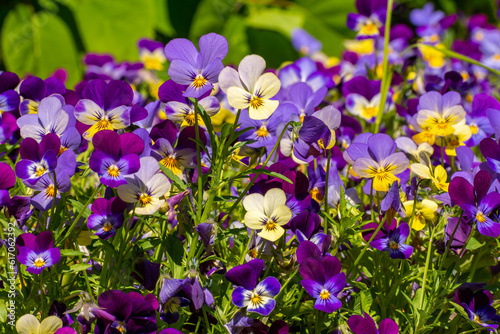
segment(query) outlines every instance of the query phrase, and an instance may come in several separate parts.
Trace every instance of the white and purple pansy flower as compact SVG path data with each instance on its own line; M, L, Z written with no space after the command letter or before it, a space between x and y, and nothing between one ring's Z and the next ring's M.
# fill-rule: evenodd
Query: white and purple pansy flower
M349 13L347 19L347 27L352 30L357 32L357 39L374 38L380 35L380 28L385 24L386 16L387 0L356 0L356 7L359 13L360 14Z
M361 76L357 76L345 83L342 88L342 92L346 99L346 109L351 114L362 118L368 121L373 122L379 111L380 99L381 99L380 88L381 82L376 80L369 80L366 78ZM390 91L389 93L384 110L390 110L392 103Z
M254 259L247 263L235 267L228 271L225 276L227 280L237 287L232 294L232 298L233 304L240 308L247 307L247 312L255 312L265 316L269 315L274 309L276 302L274 298L280 291L281 285L275 277L267 277L259 283L259 278L264 268L265 262L259 259Z
M19 89L20 94L23 98L23 99L19 106L20 115L32 114L36 114L38 111L39 104L42 99L46 97L53 96L61 100L61 103L64 103L64 98L63 96L66 92L66 88L63 82L56 78L52 77L43 80L37 77L29 77L21 82Z
M124 133L120 135L113 131L108 130L104 130L99 132L93 137L92 142L94 146L94 151L91 156L89 162L89 167L100 176L101 183L109 187L114 188L127 183L125 176L135 173L139 170L140 166L139 155L144 151L144 141L138 136L132 133Z
M165 200L160 198L164 196L170 189L170 182L166 176L161 173L158 161L152 157L144 157L140 159L140 168L138 172L125 178L128 183L120 185L117 189L118 195L124 202L136 204L135 213L139 215L149 215L155 213L163 204Z
M188 86L184 93L185 97L199 98L207 92L211 91L214 83L217 83L219 74L224 67L222 60L226 55L228 51L228 43L225 37L215 33L211 33L200 37L199 43L199 52L191 41L180 38L170 41L165 48L165 54L170 63L168 74L173 81L179 84Z

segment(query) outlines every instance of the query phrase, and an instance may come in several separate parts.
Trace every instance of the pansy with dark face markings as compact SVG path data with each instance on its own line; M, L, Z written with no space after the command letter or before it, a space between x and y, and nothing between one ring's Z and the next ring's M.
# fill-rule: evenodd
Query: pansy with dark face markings
M44 269L52 266L60 261L61 255L59 248L53 246L53 234L49 231L45 231L40 233L36 236L30 233L25 233L19 236L16 243L18 247L18 261L27 267L27 271L34 274L40 274Z

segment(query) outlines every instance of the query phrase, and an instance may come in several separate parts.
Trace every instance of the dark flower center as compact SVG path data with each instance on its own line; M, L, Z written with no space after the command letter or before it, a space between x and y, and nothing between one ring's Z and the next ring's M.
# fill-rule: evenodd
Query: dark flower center
M395 250L399 249L399 245L398 244L396 241L390 241L389 247L393 250Z

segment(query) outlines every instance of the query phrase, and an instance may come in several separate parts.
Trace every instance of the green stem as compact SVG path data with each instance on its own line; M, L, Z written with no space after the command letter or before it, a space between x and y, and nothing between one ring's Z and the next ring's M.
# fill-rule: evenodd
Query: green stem
M432 228L431 233L431 234L428 245L428 250L427 254L426 261L423 278L422 287L422 292L420 298L419 309L422 309L423 305L427 277L430 261L432 250L432 244L436 228Z
M53 178L54 186L53 184L54 190L54 194L52 206L50 215L49 226L53 224L54 215L54 211L56 206L57 198L57 190L58 192L57 185L57 180L55 170L53 173Z
M466 250L466 248L475 231L474 229L471 229L471 231L463 247L461 253L460 251L459 258L461 258L462 257Z
M197 199L197 221L195 221L195 226L201 223L201 214L202 210L203 192L202 176L201 167L201 155L199 143L200 138L198 122L198 99L196 99L194 103L195 121L195 137L197 142L196 145L197 167L198 176L197 181L198 190Z
M378 132L385 108L387 96L391 81L391 79L388 74L389 65L388 61L390 34L391 23L393 4L394 0L388 0L387 5L387 9L385 26L384 43L384 49L383 68L381 88L381 98L379 106L379 110L376 119L374 129L374 133Z
M79 220L80 219L90 203L94 200L95 197L102 185L100 184L98 185L97 185L94 191L88 199L87 201L80 212L74 220L71 225L64 237L58 242L57 246L59 246L63 244L63 243L71 234Z
M361 252L356 259L353 265L350 269L347 276L348 278L352 272L353 269L356 268L357 265L368 248L369 244L373 241L375 237L378 233L382 227L384 222L384 218L383 220L382 218L377 228L372 235L369 240L365 245Z
M325 213L328 213L328 191L329 177L329 173L331 161L331 153L332 155L331 148L328 152L328 157L326 169L325 184L325 194L324 198L325 202ZM324 233L327 234L329 233L327 231L328 227L328 222L326 218L324 221Z

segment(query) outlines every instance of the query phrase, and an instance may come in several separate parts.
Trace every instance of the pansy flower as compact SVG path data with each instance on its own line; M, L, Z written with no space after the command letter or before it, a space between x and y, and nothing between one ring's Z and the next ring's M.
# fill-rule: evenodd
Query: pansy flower
M59 248L53 246L53 234L49 231L40 232L35 238L35 235L30 233L25 233L19 236L16 243L18 247L18 261L27 267L27 271L34 274L40 274L44 269L52 266L60 261L61 255Z
M347 27L352 30L357 32L357 38L361 39L366 38L373 38L380 35L379 29L385 24L387 3L385 0L356 0L356 7L359 14L349 13L347 19Z
M493 298L492 294L487 290L474 288L474 286L460 286L455 293L455 302L463 307L467 314L469 319L480 326L495 329L497 329L500 318L496 313L496 309L492 306Z
M442 191L448 191L449 184L447 182L448 176L446 171L442 165L433 166L428 155L425 153L420 155L420 163L411 164L410 167L411 171L419 177L419 178L431 180L434 187Z
M255 259L247 263L234 267L225 274L225 278L237 287L232 294L232 300L233 304L240 308L247 307L247 312L255 312L265 316L269 315L274 309L276 302L273 298L280 292L281 286L278 280L274 277L267 277L259 283L259 278L264 268L265 262L259 259Z
M4 112L12 112L16 110L19 106L20 102L20 98L18 92L14 90L19 83L19 77L15 73L9 72L2 72L0 75L0 119Z
M427 199L423 199L423 200L416 203L414 208L414 201L412 200L404 202L403 204L406 215L406 217L412 217L413 214L411 227L415 230L418 231L422 230L425 226L426 221L434 221L436 217L438 206L435 202Z
M500 174L500 145L492 139L488 138L484 138L480 143L480 148L481 152L486 160L488 167L492 169L495 173Z
M434 152L433 147L429 144L425 142L418 145L411 139L407 137L399 137L395 139L395 141L398 148L406 153L410 154L414 161L420 161L420 153L424 153L431 157Z
M145 69L150 70L162 71L164 68L164 64L167 60L164 53L164 47L163 43L148 39L144 38L139 40L137 44L139 51L139 57L144 66Z
M463 120L454 126L455 130L452 134L442 137L438 137L436 140L436 144L439 146L445 146L445 153L449 156L456 156L456 148L467 145L465 143L471 138L472 134L471 128L465 124L465 120Z
M23 98L21 103L19 109L21 115L32 114L36 114L38 111L39 104L42 99L46 97L53 96L59 99L64 103L64 98L63 96L66 92L66 88L63 82L56 78L51 77L44 80L37 77L29 77L21 82L19 89L20 94Z
M31 186L35 192L39 192L31 198L31 203L37 210L45 211L51 208L55 199L56 202L61 198L61 194L67 192L71 189L71 176L65 169L60 172L56 172L57 177L56 180L56 185L50 175L48 174L43 175L35 184Z
M382 320L377 328L375 321L365 312L363 312L363 316L357 315L353 315L349 317L348 321L348 325L351 331L355 334L399 334L399 328L395 321L391 319L387 318Z
M228 43L225 37L214 33L201 36L199 42L199 53L191 41L180 38L172 40L165 46L165 54L170 63L168 73L171 79L178 84L188 86L184 93L186 97L198 98L212 89L214 83L217 83L219 74L223 68L222 60L226 55L228 51Z
M57 158L60 148L60 138L55 134L49 134L41 140L40 145L34 138L27 138L22 141L20 145L20 154L21 160L16 164L15 168L16 174L21 180L25 180L28 184L33 185L43 176L54 171L57 166Z
M411 255L413 251L413 247L405 244L410 232L410 226L406 223L402 223L398 227L395 220L390 225L384 224L384 228L380 230L374 240L369 244L373 247L381 251L389 251L389 256L393 259L408 259ZM375 230L377 223L370 223L365 226L365 230Z
M284 230L282 226L288 223L292 217L292 212L286 205L287 198L283 190L276 188L268 190L264 196L257 193L247 195L243 201L243 205L246 211L247 211L244 218L245 225L252 229L261 230L258 235L265 239L273 242L279 239L284 234Z
M327 313L331 313L340 308L342 304L337 295L344 289L346 282L346 274L341 272L341 266L340 262L336 257L330 256L321 257L317 258L313 257L304 257L304 249L312 247L308 241L303 241L297 250L297 258L300 264L299 270L302 277L305 278L300 282L304 288L315 301L314 308L323 311ZM319 250L314 245L315 252L319 254Z
M349 113L371 122L373 122L379 111L380 99L381 98L380 89L381 82L376 80L369 80L362 76L357 76L345 83L342 88L342 93L346 98L346 108ZM388 96L387 99L385 109L390 109L391 103L391 96Z
M396 145L390 136L383 134L375 134L366 138L367 143L357 142L350 145L344 153L344 158L353 165L354 172L361 177L373 179L373 189L377 191L387 191L392 184L400 179L396 175L402 173L408 168L409 162L404 153L399 152L395 154Z
M277 133L278 126L282 123L285 116L290 110L294 110L296 109L285 104L281 104L273 114L268 119L257 120L250 118L247 110L242 110L239 121L241 129L251 128L239 137L241 141L255 141L245 145L252 148L266 147L273 145L277 139Z
M117 197L114 197L108 200L104 198L99 198L94 201L91 207L92 214L88 217L87 224L88 228L95 231L95 235L102 239L106 239L116 234L116 230L121 227L124 221L124 212L127 207L126 203Z
M40 323L34 315L30 314L25 314L18 319L16 323L16 329L19 334L51 334L55 333L63 327L62 321L59 317L55 316L51 316L47 317Z
M183 288L189 282L189 278L187 277L184 279L164 279L160 293L160 318L168 324L172 324L177 322L180 318L179 311L181 307L184 307L190 304L189 299L182 297L179 293Z
M11 200L8 188L9 189L14 187L16 181L16 177L14 172L10 166L6 163L0 162L0 208L4 206L11 206Z
M123 81L117 80L113 80L108 83L100 79L89 82L82 93L82 98L75 107L75 116L77 120L86 125L91 126L83 134L84 138L89 140L98 132L102 130L116 130L126 128L131 122L137 121L131 115L131 109L130 105L133 99L133 91L129 84Z
M120 135L113 131L109 130L105 130L97 132L92 139L94 150L89 160L89 167L100 176L100 182L108 187L115 188L126 183L125 176L135 173L139 170L140 166L139 154L143 153L144 147L144 142L136 135L132 133L124 133Z
M118 196L124 201L128 203L132 203L136 204L135 213L141 215L149 215L155 213L163 204L166 201L160 198L164 196L170 188L170 183L166 176L160 173L159 163L152 157L144 157L140 159L140 168L138 172L130 176L126 177L127 184L120 185L117 189Z
M492 182L491 175L486 171L482 170L477 173L474 178L474 185L470 184L468 180L460 176L452 179L449 188L449 195L454 204L457 205L464 210L464 215L477 224L477 228L480 233L484 235L496 238L500 235L500 223L493 220L490 216L500 205L500 194L489 187Z
M291 37L292 45L294 46L295 50L299 52L304 55L311 55L318 51L322 50L322 43L315 38L311 35L305 30L300 28L297 28L292 31Z
M461 105L461 96L456 92L449 92L443 95L437 92L432 91L427 93L420 97L418 107L417 106L418 112L416 120L423 129L428 129L430 133L439 136L445 136L453 134L456 130L457 124L465 118L465 111Z
M238 71L230 67L226 67L220 72L219 79L219 87L227 94L228 102L233 108L240 109L248 109L249 118L259 120L269 118L280 104L277 100L271 100L278 92L281 85L279 79L272 73L263 73L266 67L265 59L257 55L249 55L242 59L238 67Z
M325 87L330 88L333 86L333 80L327 75L319 70L315 61L308 57L304 57L299 59L292 64L286 66L280 69L278 75L281 82L281 88L285 90L285 93L294 83L303 82L309 85L311 89L315 92Z

